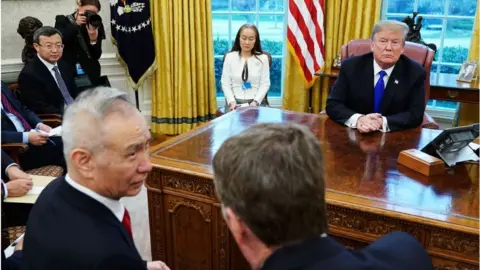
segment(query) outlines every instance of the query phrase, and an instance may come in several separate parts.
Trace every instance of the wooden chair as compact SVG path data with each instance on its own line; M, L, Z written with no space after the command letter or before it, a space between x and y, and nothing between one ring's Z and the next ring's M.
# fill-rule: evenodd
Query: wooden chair
M403 54L415 61L424 67L426 71L425 86L425 107L429 99L430 89L430 71L434 56L434 51L424 45L407 41L405 45L404 52ZM346 44L341 47L341 57L342 61L350 57L365 54L371 51L371 39L356 39L358 40L353 40ZM439 124L434 121L434 119L425 112L422 124L421 125L422 128L436 129L440 128Z
M218 108L216 112L216 117L219 117L225 114L225 106L222 106ZM263 54L267 55L269 63L269 67L271 71L272 61L272 57L270 53L266 51L263 51ZM269 106L270 105L268 101L268 90L267 92L264 99L266 104ZM225 58L228 52L226 54L225 52L222 63L225 61ZM225 101L226 103L226 100Z

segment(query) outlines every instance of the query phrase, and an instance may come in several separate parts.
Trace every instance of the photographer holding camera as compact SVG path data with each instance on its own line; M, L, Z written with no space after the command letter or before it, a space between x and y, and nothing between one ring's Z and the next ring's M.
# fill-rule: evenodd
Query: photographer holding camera
M78 8L73 14L67 15L58 15L55 19L55 27L63 34L63 44L65 45L62 59L77 70L78 75L85 73L91 81L92 85L96 85L97 81L101 74L101 69L99 59L102 53L102 39L105 39L105 32L101 17L98 14L101 8L99 0L78 0Z

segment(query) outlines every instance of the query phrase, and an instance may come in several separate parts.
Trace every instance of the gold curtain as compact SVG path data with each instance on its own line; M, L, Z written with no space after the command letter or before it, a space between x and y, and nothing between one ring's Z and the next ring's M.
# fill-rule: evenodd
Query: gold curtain
M477 6L473 31L469 53L469 58L468 56L469 61L475 61L480 64L480 31L479 27L480 13L480 3L477 3ZM479 104L472 104L464 103L460 105L459 118L458 125L461 126L479 122ZM479 73L480 65L477 68L477 74ZM477 80L480 80L478 77Z
M211 0L157 0L151 2L151 14L155 41L156 57L158 67L154 74L152 84L152 132L173 135L185 132L202 123L214 118L217 107L216 102L212 31Z
M381 4L382 0L359 0L355 1L347 0L327 0L325 9L326 13L325 38L325 57L324 71L329 72L331 68L333 60L340 51L341 46L353 39L369 38L374 25L380 18ZM288 110L301 111L306 111L308 107L308 99L309 91L299 67L289 50L287 54L284 86L283 103L283 108ZM318 113L325 105L328 94L328 79L318 79L313 86L312 95L312 105L314 113Z

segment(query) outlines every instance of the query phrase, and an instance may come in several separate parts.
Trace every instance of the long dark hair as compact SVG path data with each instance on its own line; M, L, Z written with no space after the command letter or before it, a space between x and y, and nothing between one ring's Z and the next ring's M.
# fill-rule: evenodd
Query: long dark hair
M242 33L243 30L248 28L253 30L255 32L255 36L256 40L254 45L252 49L252 55L254 55L258 60L257 56L262 54L263 53L261 45L260 36L259 32L256 26L252 24L245 24L240 27L238 31L232 48L230 52L234 51L238 51L240 55L241 51L240 40L241 31Z
M22 63L26 63L35 57L36 51L33 46L34 40L34 32L43 26L43 23L38 19L34 17L28 16L20 20L17 30L17 32L25 41L25 45L22 51Z

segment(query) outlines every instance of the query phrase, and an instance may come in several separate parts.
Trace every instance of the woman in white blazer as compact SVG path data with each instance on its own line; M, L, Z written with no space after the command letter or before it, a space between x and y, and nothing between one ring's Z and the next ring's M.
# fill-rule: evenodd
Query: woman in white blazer
M251 24L243 24L237 33L235 41L231 50L225 55L222 73L221 83L226 101L226 111L230 111L241 106L266 106L266 102L265 98L270 86L269 57L262 51L260 38L258 30L256 26Z

